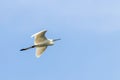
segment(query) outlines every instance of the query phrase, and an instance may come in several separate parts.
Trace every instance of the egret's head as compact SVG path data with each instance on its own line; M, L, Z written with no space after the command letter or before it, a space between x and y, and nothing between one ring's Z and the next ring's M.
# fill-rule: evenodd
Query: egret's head
M51 42L54 42L62 39L47 39Z
M49 39L51 45L53 45L55 41L62 40L60 39Z
M55 41L61 40L62 39L53 39L53 43Z

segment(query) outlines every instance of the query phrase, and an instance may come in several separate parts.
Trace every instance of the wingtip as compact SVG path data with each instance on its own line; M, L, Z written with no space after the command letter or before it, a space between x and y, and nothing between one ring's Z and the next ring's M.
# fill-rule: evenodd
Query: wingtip
M36 58L40 58L41 55L36 55Z
M38 34L45 31L46 32L48 31L45 29L42 30L32 35L31 38L32 38Z

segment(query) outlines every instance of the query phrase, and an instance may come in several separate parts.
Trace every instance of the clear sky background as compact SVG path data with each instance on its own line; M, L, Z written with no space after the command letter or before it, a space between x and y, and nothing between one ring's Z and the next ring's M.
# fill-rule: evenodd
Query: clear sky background
M1 0L0 3L0 46L0 51L1 49L0 56L0 80L120 80L120 0ZM39 58L35 58L35 49L31 49L27 51L22 52L18 51L22 48L27 47L34 44L33 43L34 38L30 38L31 35L44 29L47 29L48 31L46 35L49 38L61 38L62 40L56 42L54 46L48 47L44 54Z

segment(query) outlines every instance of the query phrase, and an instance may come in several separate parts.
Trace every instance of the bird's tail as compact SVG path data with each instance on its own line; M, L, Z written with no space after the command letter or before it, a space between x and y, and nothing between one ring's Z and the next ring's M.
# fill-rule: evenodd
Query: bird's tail
M31 46L27 48L20 49L20 51L22 51L30 49L35 47L35 45L34 45L32 46Z

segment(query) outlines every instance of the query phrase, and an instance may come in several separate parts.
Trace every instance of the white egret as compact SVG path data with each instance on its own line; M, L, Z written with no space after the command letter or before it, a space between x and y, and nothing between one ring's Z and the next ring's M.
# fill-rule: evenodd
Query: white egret
M27 48L24 48L19 51L22 51L27 50L32 48L36 48L36 57L39 58L43 52L44 52L47 47L47 46L51 46L55 43L53 42L61 39L47 39L45 36L45 32L46 34L47 30L43 30L39 32L32 35L31 37L34 37L35 41L34 39L34 45Z

